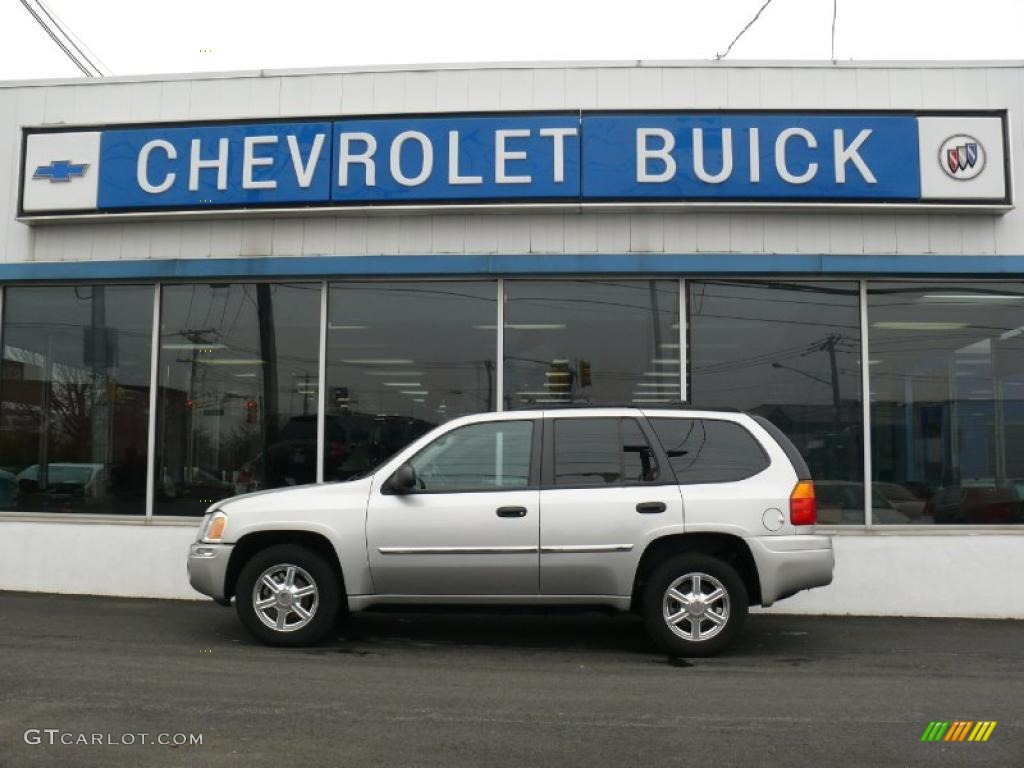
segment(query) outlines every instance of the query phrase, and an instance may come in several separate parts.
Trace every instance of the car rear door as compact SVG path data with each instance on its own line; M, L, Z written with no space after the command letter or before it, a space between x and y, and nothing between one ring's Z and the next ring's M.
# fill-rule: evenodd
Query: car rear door
M636 566L647 542L667 531L682 532L683 512L680 492L644 421L633 416L575 416L569 414L544 419L544 469L542 475L540 545L540 588L543 595L602 595L623 596L630 595Z

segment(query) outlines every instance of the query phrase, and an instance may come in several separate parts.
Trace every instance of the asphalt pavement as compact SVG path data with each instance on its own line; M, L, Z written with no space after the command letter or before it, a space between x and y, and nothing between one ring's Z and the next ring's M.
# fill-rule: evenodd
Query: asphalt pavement
M718 658L687 661L669 659L653 650L636 618L596 614L366 614L355 617L335 638L313 649L282 650L258 646L245 635L231 610L210 603L63 596L0 592L0 766L11 766L441 766L560 766L1024 766L1024 622L752 615L738 644ZM997 721L987 743L919 741L930 721Z

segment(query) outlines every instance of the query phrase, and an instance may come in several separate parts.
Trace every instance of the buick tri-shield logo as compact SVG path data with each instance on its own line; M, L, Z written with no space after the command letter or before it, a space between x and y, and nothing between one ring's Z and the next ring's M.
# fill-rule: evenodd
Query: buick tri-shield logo
M945 173L952 178L959 180L968 180L976 177L981 173L985 165L985 150L979 141L970 135L955 135L947 139L942 145L939 152L939 162Z

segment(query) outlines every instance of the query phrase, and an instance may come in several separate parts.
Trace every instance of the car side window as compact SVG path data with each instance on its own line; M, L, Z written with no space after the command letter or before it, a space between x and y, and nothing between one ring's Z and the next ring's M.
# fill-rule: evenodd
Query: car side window
M446 433L428 445L409 461L416 472L418 490L428 492L449 492L521 489L529 487L533 434L533 423L529 421L497 421L464 426Z
M769 466L769 460L757 440L741 425L729 421L710 419L671 418L651 418L649 421L664 449L679 484L717 483L741 480L755 475Z
M635 420L614 418L570 418L554 420L554 486L566 487L602 486L654 482L658 479L658 467L655 453Z

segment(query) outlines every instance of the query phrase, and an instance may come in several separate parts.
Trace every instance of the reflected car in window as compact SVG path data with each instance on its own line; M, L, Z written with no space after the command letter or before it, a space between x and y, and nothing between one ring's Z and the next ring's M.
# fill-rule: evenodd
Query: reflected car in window
M957 524L1012 524L1024 522L1024 503L1020 485L1007 483L998 485L955 485L939 489L925 507L925 514L933 517L936 523Z
M29 506L35 506L32 500L61 503L73 506L92 506L107 496L108 473L104 464L95 463L53 463L46 466L45 481L41 478L41 465L31 465L16 475L19 495Z

